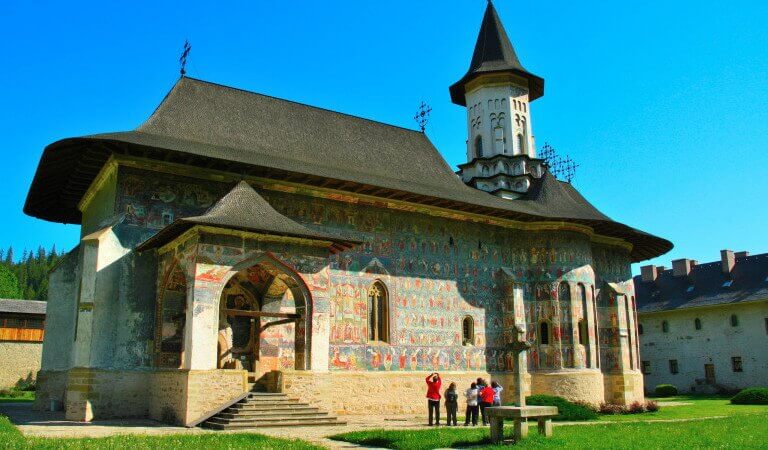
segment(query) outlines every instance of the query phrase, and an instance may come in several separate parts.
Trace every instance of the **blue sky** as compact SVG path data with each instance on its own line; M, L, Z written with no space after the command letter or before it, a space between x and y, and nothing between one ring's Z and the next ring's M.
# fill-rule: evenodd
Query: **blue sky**
M44 145L65 137L133 128L148 116L178 78L178 57L185 38L193 44L188 70L190 76L413 128L413 115L421 99L430 103L434 114L426 132L452 166L464 162L466 133L464 109L449 102L448 87L466 71L485 5L485 0L357 2L352 1L225 2L214 8L210 2L35 2L7 1L0 3L0 106L6 181L1 199L0 247L35 248L40 244L70 250L78 240L78 226L47 223L24 215L21 208ZM768 189L768 3L759 1L529 2L497 0L497 9L525 67L546 79L545 96L532 104L532 123L538 146L546 141L581 164L574 184L589 200L614 219L672 240L676 249L653 262L669 265L669 260L688 256L701 262L718 259L720 248L768 253L768 210L765 206Z

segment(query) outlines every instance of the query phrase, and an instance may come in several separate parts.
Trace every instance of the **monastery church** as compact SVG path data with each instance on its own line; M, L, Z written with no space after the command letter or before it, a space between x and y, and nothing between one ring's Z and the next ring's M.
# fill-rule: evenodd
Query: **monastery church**
M673 244L608 218L587 201L570 183L557 180L535 152L531 103L544 95L544 79L523 68L494 7L489 1L468 70L449 90L452 102L467 109L467 161L454 172L424 133L183 76L146 121L134 130L63 139L46 146L27 196L24 213L43 220L81 225L81 241L51 273L41 370L38 376L36 409L65 409L67 419L83 421L105 418L146 417L190 427L251 393L284 394L330 414L408 414L425 410L425 375L437 371L463 388L478 376L499 381L511 400L517 371L524 371L530 393L547 393L592 403L643 400L643 381L639 365L636 302L629 264L662 255ZM517 364L510 345L520 335L531 345L525 364Z

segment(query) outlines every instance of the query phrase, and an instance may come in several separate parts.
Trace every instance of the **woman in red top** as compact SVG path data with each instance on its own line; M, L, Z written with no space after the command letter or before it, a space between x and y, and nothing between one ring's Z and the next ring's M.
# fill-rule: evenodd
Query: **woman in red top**
M488 419L486 415L485 408L493 406L493 402L495 393L494 389L490 386L486 385L478 394L481 400L480 407L483 425L488 425L489 423Z
M428 408L429 426L433 426L433 413L435 420L435 425L439 426L440 416L440 402L441 396L440 392L441 386L441 379L438 373L432 373L426 377L427 389Z

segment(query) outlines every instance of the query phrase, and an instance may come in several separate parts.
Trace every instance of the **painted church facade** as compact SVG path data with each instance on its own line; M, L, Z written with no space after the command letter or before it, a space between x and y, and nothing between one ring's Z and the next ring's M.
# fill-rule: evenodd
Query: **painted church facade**
M567 183L556 180L535 153L529 103L543 94L543 80L522 68L492 4L488 5L469 72L450 89L453 102L468 108L467 162L455 174L422 133L190 78L182 77L150 118L136 130L60 140L45 148L24 212L45 220L80 224L82 240L52 272L37 407L62 404L69 419L145 417L188 425L251 388L284 392L330 411L341 413L412 413L423 409L424 377L435 370L462 386L480 376L500 381L510 396L517 367L510 345L518 329L532 345L525 368L531 393L549 393L592 403L629 403L643 398L635 302L630 264L669 251L671 243L606 218Z

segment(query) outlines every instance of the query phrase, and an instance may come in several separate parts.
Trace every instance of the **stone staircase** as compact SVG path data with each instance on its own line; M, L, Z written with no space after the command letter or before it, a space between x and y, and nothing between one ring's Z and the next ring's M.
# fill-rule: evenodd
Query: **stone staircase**
M324 411L281 393L268 393L252 391L247 397L206 420L201 426L207 428L221 430L228 430L252 428L306 426L335 425L345 425L346 423Z

